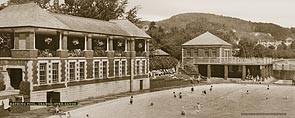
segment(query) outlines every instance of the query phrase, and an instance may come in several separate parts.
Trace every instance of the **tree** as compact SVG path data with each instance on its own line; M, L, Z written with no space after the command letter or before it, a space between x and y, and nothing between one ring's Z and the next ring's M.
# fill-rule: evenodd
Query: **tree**
M258 57L264 57L265 55L266 50L265 52L266 49L265 46L261 44L259 44L254 47L255 52L255 56Z
M278 45L277 50L286 50L287 49L287 45L283 42L280 42L282 43Z
M63 4L59 5L57 1L59 0L56 0L54 5L49 5L49 0L9 0L8 2L9 6L11 4L21 4L25 3L32 2L32 1L37 3L43 8L47 9L52 12L70 15L83 17L109 21L109 20L114 19L126 18L127 19L134 23L138 23L140 19L137 16L138 7L131 8L130 10L126 10L127 4L128 4L128 0L65 0L65 4Z
M42 8L44 8L48 7L50 0L9 0L8 3L8 5L18 4L22 4L32 2L38 3Z
M137 14L139 7L137 6L133 8L126 12L126 19L127 19L132 22L132 23L137 24L140 22L140 18L137 17Z
M295 49L295 41L292 41L291 46L290 44L291 49Z

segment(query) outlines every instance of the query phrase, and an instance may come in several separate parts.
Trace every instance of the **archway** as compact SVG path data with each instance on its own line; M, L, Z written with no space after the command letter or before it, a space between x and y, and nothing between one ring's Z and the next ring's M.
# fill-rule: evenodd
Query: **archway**
M23 69L15 68L7 68L7 72L8 72L10 78L10 82L11 86L15 89L19 89L19 86L21 82L23 77L22 70Z

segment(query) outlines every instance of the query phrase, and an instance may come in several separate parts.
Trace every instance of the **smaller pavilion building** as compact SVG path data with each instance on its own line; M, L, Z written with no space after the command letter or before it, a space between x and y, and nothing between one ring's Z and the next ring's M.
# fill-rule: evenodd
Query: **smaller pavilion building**
M218 37L214 35L209 32L207 32L183 44L182 45L182 67L186 67L183 65L189 65L193 64L197 73L203 76L212 77L221 77L225 79L230 78L240 78L245 81L247 75L250 75L254 77L258 76L264 78L270 77L272 74L272 60L268 58L246 58L234 57L232 51L232 45L226 42Z

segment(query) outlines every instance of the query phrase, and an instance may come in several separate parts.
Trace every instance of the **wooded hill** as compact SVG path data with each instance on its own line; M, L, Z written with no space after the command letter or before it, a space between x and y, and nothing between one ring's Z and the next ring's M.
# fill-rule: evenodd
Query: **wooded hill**
M283 41L289 37L295 39L295 28L285 28L275 24L271 23L265 23L253 22L231 17L222 16L218 15L201 13L186 13L173 16L171 18L157 22L153 22L147 21L142 22L142 26L146 25L150 27L147 33L153 37L153 39L151 42L151 49L161 48L163 50L167 52L171 55L179 59L181 58L181 44L196 37L197 36L207 31L211 32L224 40L229 43L233 44L235 48L240 48L245 47L243 53L240 53L236 56L243 56L247 57L256 56L275 56L272 54L266 54L266 52L260 52L261 54L256 54L254 50L256 44L259 40L264 41ZM288 57L293 56L288 54L280 57ZM290 48L285 48L284 51L288 50Z

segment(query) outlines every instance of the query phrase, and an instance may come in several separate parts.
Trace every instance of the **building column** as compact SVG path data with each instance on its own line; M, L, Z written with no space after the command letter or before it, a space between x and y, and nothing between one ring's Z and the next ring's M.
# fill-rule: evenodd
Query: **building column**
M92 36L90 35L88 35L87 46L87 50L92 50Z
M86 35L85 36L85 45L84 56L86 59L86 65L87 63L86 70L87 70L86 77L87 79L91 78L90 79L94 78L93 75L93 57L92 42L92 35L88 34Z
M38 51L35 47L35 35L36 29L32 28L16 28L18 29L14 29L14 49L16 50L11 50L11 54L12 58L37 58L38 56Z
M109 36L108 39L108 44L107 42L108 48L107 54L108 60L108 66L109 76L107 77L111 78L114 78L115 77L114 72L114 56L113 43L113 39L114 37L113 36Z
M131 38L130 43L130 67L131 71L130 76L130 90L132 93L133 89L133 83L134 75L135 71L134 73L135 69L135 59L136 55L135 48L135 39L133 38Z
M84 37L84 51L87 50L87 45L88 41L86 40L88 40L88 36L86 34Z
M145 55L148 59L149 57L149 39L146 39L145 42L145 54L147 55Z
M224 65L224 79L227 80L228 78L228 65Z
M207 77L210 78L211 78L211 65L207 65Z
M128 41L129 40L125 39L125 52L129 51L128 50Z
M240 79L245 80L246 78L246 73L247 73L246 69L246 65L242 65L242 78Z
M60 36L59 34L60 41L59 39L60 46L59 44L59 49L57 50L58 54L59 57L64 58L68 57L67 48L67 40L68 32L59 32Z
M58 32L59 36L59 49L57 50L62 50L62 32Z

